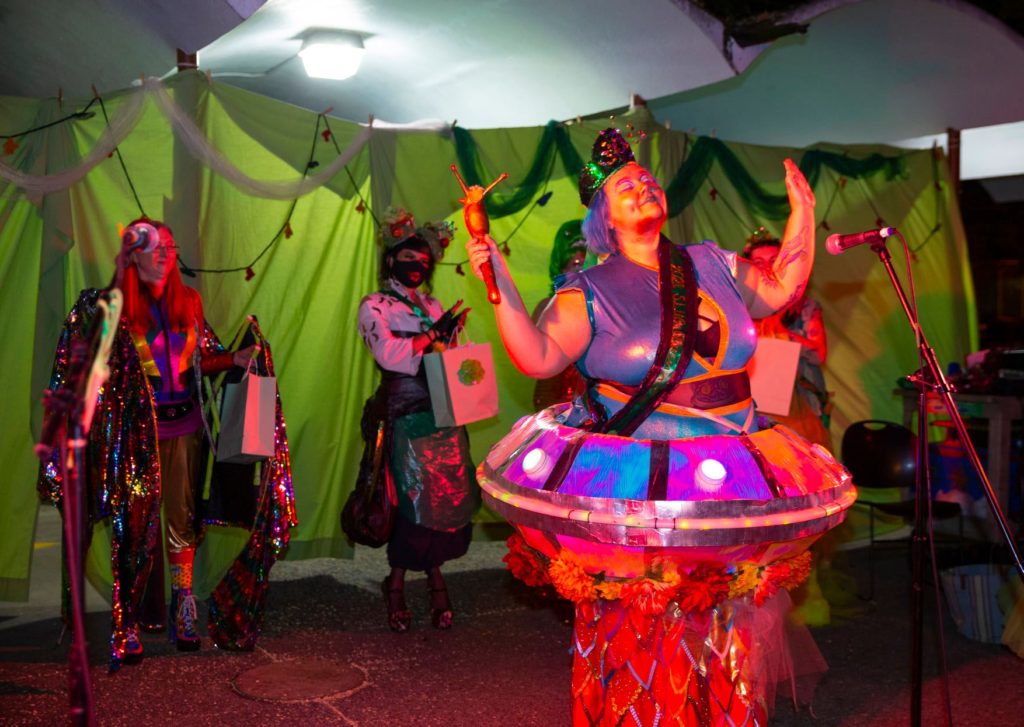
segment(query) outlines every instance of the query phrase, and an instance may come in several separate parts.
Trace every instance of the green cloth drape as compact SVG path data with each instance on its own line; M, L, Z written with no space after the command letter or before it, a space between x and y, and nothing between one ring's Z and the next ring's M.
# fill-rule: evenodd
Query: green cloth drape
M352 179L340 173L329 185L300 199L291 218L292 237L281 239L254 268L255 274L203 275L186 281L202 292L207 316L223 339L230 340L248 313L256 313L274 348L292 452L299 521L288 558L346 555L337 517L354 479L360 453L359 416L363 402L376 385L376 370L354 327L360 297L376 288L377 253L372 215L359 211ZM632 119L649 134L636 153L667 184L675 213L667 228L676 241L714 240L736 251L757 224L781 233L786 211L781 159L797 159L815 185L820 220L830 200L827 220L833 231L871 229L877 216L900 228L917 250L916 270L923 323L941 359L957 360L977 342L965 237L942 164L938 164L938 191L931 153L878 147L778 149L691 138L660 127L640 113ZM36 506L33 428L61 321L81 287L108 282L118 244L116 227L139 214L116 159L109 159L70 189L35 204L10 187L0 186L0 360L11 396L0 428L4 506L0 511L0 598L25 598ZM549 293L548 260L553 234L564 221L582 216L574 176L604 120L568 125L442 133L377 130L349 171L378 215L389 205L406 207L421 221L446 217L462 229L461 192L448 167L456 162L468 183L487 184L505 170L511 176L489 196L492 236L500 242L511 236L509 264L529 309ZM148 107L137 127L120 148L148 213L173 226L183 258L193 267L231 267L247 263L281 227L290 203L250 198L182 152L161 114ZM822 303L830 340L827 387L835 393L834 438L849 421L870 416L898 418L899 404L890 394L897 377L915 368L913 344L880 266L866 249L836 257L824 254L820 249L810 292ZM216 147L253 177L276 179L296 178L307 160L316 114L184 73L168 82L175 99L190 111ZM450 265L438 268L434 292L447 305L462 297L472 309L467 326L471 340L492 342L502 405L499 417L469 426L476 461L531 407L533 382L515 371L500 343L482 284ZM84 156L104 129L101 115L23 138L9 162L35 173L60 170ZM214 528L200 551L199 592L207 590L241 545L242 533ZM0 128L9 133L62 115L53 101L0 98ZM107 534L97 530L90 573L102 582ZM330 121L342 149L359 129L354 123ZM464 235L458 233L446 260L465 260ZM328 162L336 153L332 143L317 142L317 160ZM554 194L543 208L531 205L545 188ZM116 96L105 100L112 115L120 102ZM849 181L837 192L840 175Z

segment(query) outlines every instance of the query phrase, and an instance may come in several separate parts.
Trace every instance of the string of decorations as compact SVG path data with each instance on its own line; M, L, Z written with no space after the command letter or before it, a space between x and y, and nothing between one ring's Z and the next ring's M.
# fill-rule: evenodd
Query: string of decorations
M781 220L789 210L786 195L770 195L753 179L733 152L724 143L712 137L698 137L691 145L690 134L684 134L683 162L665 188L669 203L669 216L675 216L690 204L699 187L705 182L711 182L710 196L713 202L720 197L730 212L742 224L749 225L729 201L723 197L710 175L712 165L717 162L753 217ZM529 170L513 195L486 199L487 207L492 219L520 211L531 198L531 206L499 247L503 254L511 255L510 241L536 207L545 205L553 193L548 190L556 158L560 158L570 177L582 166L582 159L572 144L566 126L554 121L546 125ZM866 201L875 215L875 226L884 226L884 220L864 183L864 177L882 171L889 180L905 173L903 155L888 157L877 154L861 159L851 159L846 153L812 150L804 153L799 165L812 187L824 167L838 176L819 228L831 230L826 217L851 176L859 182ZM2 134L4 155L12 155L25 137L67 122L94 118L92 106L98 103L108 129L111 123L102 98L93 88L94 97L81 109L55 120L10 134ZM247 281L254 276L253 266L281 239L292 237L291 218L298 200L292 200L282 225L271 239L247 265L219 268L193 268L178 258L182 273L191 277L200 272L215 274L245 271ZM458 159L470 183L480 176L478 152L470 132L455 126L453 133ZM334 144L337 153L342 153L325 114L317 114L313 143L302 178L319 164L315 159L316 136ZM940 219L942 203L938 167L941 158L937 147L933 152L933 182L936 193L936 221L929 235L911 251L916 253L942 229ZM141 216L147 216L120 148L116 146L110 156L116 155ZM359 200L357 212L369 211L378 229L380 223L361 191L350 169L346 165L345 170ZM440 263L455 266L457 273L463 275L465 261ZM626 125L631 132L635 131L628 121Z
M506 257L511 256L511 248L509 244L521 227L537 208L545 206L554 194L548 189L556 157L553 153L550 157L545 179L540 196L536 198L508 235L497 246L501 254ZM454 266L456 274L464 277L465 273L463 266L469 263L468 258L457 263L440 261L438 265Z
M94 117L95 113L89 110L99 99L98 93L89 103L80 110L53 121L10 134L0 134L0 139L6 140L3 146L4 154L10 156L18 147L18 140L24 137L73 120L86 120Z
M15 152L19 145L19 139L75 120L87 120L95 117L95 112L90 110L95 103L99 104L105 123L109 130L110 120L106 110L104 101L94 86L93 88L93 97L82 109L47 123L38 125L12 134L0 135L0 138L5 139L3 150L4 154L9 156ZM140 217L147 217L139 196L127 169L126 165L119 147L115 147L109 156L116 154L121 167L140 213ZM62 104L62 97L58 95L58 104Z
M245 271L245 280L249 281L256 275L252 267L278 242L283 238L288 239L292 237L294 233L290 222L299 199L295 198L290 203L284 221L272 238L247 265L219 268L198 268L187 265L179 255L178 259L179 267L182 273L190 277L195 277L196 273L202 273L219 274ZM317 140L320 136L320 129L321 121L325 119L323 114L317 114L309 157L303 169L302 178L306 177L311 169L319 164L314 160Z
M343 167L353 187L353 190L360 200L356 207L356 211L361 214L365 212L369 212L375 224L375 230L380 229L381 225L380 221L369 204L363 196L358 184L347 165ZM326 115L323 116L325 129L322 133L324 140L332 142L336 151L340 155L342 151L330 126Z
M111 154L116 154L121 167L140 213L140 217L146 218L148 216L145 211L135 186L128 172L127 167L118 145ZM100 106L101 111L108 129L110 128L110 120L106 110L102 97L98 94L94 87L94 97L93 101L98 101Z

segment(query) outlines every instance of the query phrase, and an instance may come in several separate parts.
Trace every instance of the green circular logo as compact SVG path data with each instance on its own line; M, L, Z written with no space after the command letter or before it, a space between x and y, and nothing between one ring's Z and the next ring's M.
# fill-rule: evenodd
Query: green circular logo
M465 385L469 386L479 384L483 379L486 371L480 361L473 359L467 359L462 362L459 368L457 376L460 382Z

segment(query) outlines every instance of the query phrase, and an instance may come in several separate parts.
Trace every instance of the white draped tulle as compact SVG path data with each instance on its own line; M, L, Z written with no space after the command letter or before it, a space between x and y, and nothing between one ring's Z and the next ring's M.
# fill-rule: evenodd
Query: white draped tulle
M281 200L296 199L324 185L340 171L360 152L372 133L371 127L364 127L341 154L316 174L291 180L261 180L248 175L231 162L211 144L206 135L170 96L158 78L148 78L139 89L128 93L124 103L96 144L80 165L51 174L35 175L20 170L0 161L0 177L21 189L32 199L66 189L80 180L107 157L135 129L144 110L146 100L151 99L170 124L176 136L195 158L245 193L257 197Z
M52 174L34 175L15 168L0 160L0 177L24 191L30 199L39 199L44 195L66 189L82 179L97 165L105 160L122 141L134 130L144 110L145 95L141 92L132 92L127 95L123 106L104 131L96 145L79 165Z

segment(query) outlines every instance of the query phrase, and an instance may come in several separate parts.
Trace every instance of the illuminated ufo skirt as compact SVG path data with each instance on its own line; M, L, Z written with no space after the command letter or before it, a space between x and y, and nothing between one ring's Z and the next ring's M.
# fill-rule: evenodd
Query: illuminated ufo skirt
M567 549L588 572L623 578L641 577L655 559L680 565L745 563L765 564L800 554L822 534L841 523L857 496L849 473L825 448L809 443L782 425L748 435L722 434L662 441L598 434L560 424L556 416L566 405L559 405L521 419L507 436L497 443L477 471L486 504L515 526L530 547L552 558ZM565 449L579 440L578 453L562 478L555 467ZM661 491L651 485L660 475Z

